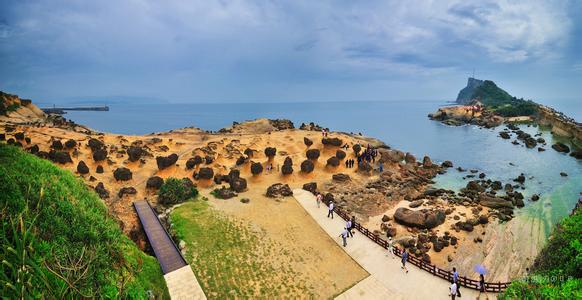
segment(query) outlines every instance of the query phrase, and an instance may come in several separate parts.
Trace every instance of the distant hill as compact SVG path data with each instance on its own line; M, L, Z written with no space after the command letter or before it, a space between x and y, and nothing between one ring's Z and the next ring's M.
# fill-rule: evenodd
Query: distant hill
M518 99L499 87L492 80L482 80L471 77L468 78L467 86L460 90L456 102L459 104L468 104L475 100L479 101L489 109L495 112L496 114L507 117L522 116L529 116L535 114L537 110L537 104L530 100Z

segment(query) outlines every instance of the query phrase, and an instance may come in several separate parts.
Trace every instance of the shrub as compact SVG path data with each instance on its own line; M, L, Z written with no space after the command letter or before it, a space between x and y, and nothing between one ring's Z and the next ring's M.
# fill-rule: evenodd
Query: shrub
M171 205L180 203L192 198L198 195L198 190L192 184L180 179L174 178L168 178L164 183L160 189L158 195L158 202L163 205Z

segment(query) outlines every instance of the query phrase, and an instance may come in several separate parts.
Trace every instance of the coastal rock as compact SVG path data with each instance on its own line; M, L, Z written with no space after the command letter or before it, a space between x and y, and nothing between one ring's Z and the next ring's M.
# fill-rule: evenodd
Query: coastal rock
M254 155L254 150L253 150L249 148L248 148L246 149L245 149L244 153L248 158L252 158Z
M570 153L570 157L571 156L579 160L581 160L582 158L582 150L574 150Z
M71 149L75 147L76 147L77 143L75 140L70 139L65 142L65 146L67 149Z
M40 151L39 146L35 144L36 145L30 146L32 147L27 148L27 151L31 153L32 154L36 154Z
M346 153L345 152L341 150L337 150L336 153L336 155L335 155L339 160L343 160L346 156Z
M69 153L67 152L51 150L48 154L48 158L53 162L61 164L72 163L72 160Z
M327 166L332 167L338 167L340 163L339 159L337 157L333 156L327 160Z
M151 189L156 189L154 190L160 189L164 182L163 178L162 178L158 176L153 176L148 179L146 183L146 188Z
M546 151L543 147L539 147L537 148L538 152L541 152Z
M88 146L90 147L93 152L97 150L105 148L104 147L104 143L97 139L93 138L91 138L88 142Z
M410 202L409 205L410 208L415 208L421 206L424 202L424 200L417 200Z
M386 228L386 236L389 237L395 237L397 233L397 229L394 227L390 226Z
M479 193L486 191L484 187L480 185L478 181L469 181L466 186L466 188L467 190Z
M559 152L568 153L570 152L570 148L566 145L562 143L559 142L551 146L553 149Z
M289 175L293 173L293 169L292 165L290 165L284 164L281 169L282 174L285 175Z
M94 189L95 191L101 199L105 199L109 198L109 191L105 188L103 183L101 182L99 182Z
M304 137L304 143L307 147L311 147L309 146L313 145L313 141L310 139L306 137Z
M234 191L230 189L223 187L221 187L221 188L213 190L213 192L214 196L220 199L229 199L238 196L238 194Z
M14 134L14 138L17 140L23 140L25 139L25 135L24 132L19 132ZM61 149L57 149L55 150L59 150ZM62 150L62 147L61 148Z
M195 155L197 156L188 159L186 163L186 169L190 170L191 169L195 168L198 165L202 164L203 160L201 156Z
M233 169L229 172L228 176L229 180L236 179L236 178L240 178L240 170L234 169Z
M107 152L104 148L100 148L93 151L92 158L93 156L94 161L99 162L97 161L102 161L107 159Z
M258 175L262 173L263 169L263 167L261 163L253 162L251 164L251 173L254 175Z
M320 154L320 150L316 149L310 149L306 151L306 157L311 160L317 160L319 158Z
M80 160L77 166L77 172L80 174L88 174L89 172L89 168L84 161Z
M560 176L565 177L569 176L568 175L568 174L564 172L560 172Z
M267 156L270 160L271 159L275 156L277 151L276 148L272 147L266 147L264 151L266 158Z
M99 164L96 168L96 173L101 174L104 172L103 167L100 165Z
M509 133L505 131L501 131L499 134L500 137L504 139L510 139L511 137Z
M126 151L129 161L133 162L137 161L141 158L144 151L141 147L131 146L126 150Z
M127 181L132 179L132 173L129 169L124 167L120 167L115 170L113 174L114 174L114 178L118 181Z
M326 203L335 202L335 198L333 194L331 193L326 193L323 198L323 202Z
M409 152L407 152L404 159L407 164L412 164L416 163L416 157L412 154Z
M4 133L0 133L0 141L5 141L6 139L6 135Z
M451 161L447 160L445 161L440 165L445 168L449 168L453 167L453 163Z
M311 173L314 169L314 165L312 161L310 160L306 160L301 163L301 172L306 173Z
M50 148L53 149L57 150L61 150L63 149L63 145L61 141L59 140L54 140L51 144Z
M162 156L157 156L156 158L156 162L159 170L162 170L174 165L177 161L178 159L178 155L174 153L166 157Z
M525 177L522 173L521 175L520 175L512 181L514 181L517 182L521 184L523 184L524 183L526 178Z
M369 163L364 161L359 164L358 165L358 172L361 173L368 175L372 171L372 167Z
M332 176L332 180L339 182L346 182L351 180L350 176L346 174L340 173L336 174L333 174Z
M478 220L479 224L487 224L489 221L488 216L486 215L479 215Z
M272 126L278 130L282 130L293 129L295 128L293 122L287 119L270 119L269 122L271 125Z
M338 138L322 138L322 143L323 145L327 145L339 147L343 144L342 140Z
M242 165L246 162L246 158L244 156L240 156L236 161L235 164L238 166Z
M357 156L358 156L361 150L361 145L357 144L354 144L352 147L353 150L356 155Z
M214 159L212 156L208 155L206 155L204 159L205 164L207 164L208 165L213 163Z
M486 207L498 209L501 208L508 208L512 209L514 206L512 202L501 198L489 196L482 193L479 197L479 204Z
M445 213L439 210L437 211L428 211L424 210L418 211L414 211L403 207L399 207L394 214L394 220L400 224L411 227L415 227L421 229L430 229L435 227L445 222Z
M231 178L229 182L230 188L236 192L240 193L241 192L245 191L247 188L247 183L246 179L238 177L234 178Z
M311 193L315 194L315 193L317 189L317 183L315 182L308 182L310 183L305 183L302 188L307 191L311 192Z
M126 195L133 195L137 194L137 190L133 187L124 187L119 190L118 195L121 198Z
M267 189L266 196L272 198L276 198L283 197L292 196L293 194L290 188L287 184L277 183L272 185Z
M540 197L539 196L538 194L533 194L531 197L531 201L538 201Z
M198 173L198 179L207 180L209 180L213 178L214 176L214 172L212 168L208 167L201 167Z
M422 162L423 167L428 168L432 167L433 165L431 160L430 157L426 156L424 156L423 159L423 164Z

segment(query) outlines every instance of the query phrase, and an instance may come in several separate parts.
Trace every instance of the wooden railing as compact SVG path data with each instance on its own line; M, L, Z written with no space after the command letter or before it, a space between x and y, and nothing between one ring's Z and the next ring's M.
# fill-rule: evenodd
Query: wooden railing
M425 262L420 258L409 255L407 262L408 262L432 274L450 282L453 278L453 273L439 268L436 266ZM368 229L362 226L356 221L355 227L357 230L385 249L388 249L388 242ZM504 291L509 286L510 282L501 282L495 283L489 282L485 282L485 290L488 292L493 292L498 293ZM459 276L458 282L461 286L477 290L479 289L479 281L468 278L463 276ZM350 217L346 212L336 207L333 211L342 218L347 221ZM402 255L401 250L394 246L392 252L399 257ZM322 201L327 205L329 205L328 201Z

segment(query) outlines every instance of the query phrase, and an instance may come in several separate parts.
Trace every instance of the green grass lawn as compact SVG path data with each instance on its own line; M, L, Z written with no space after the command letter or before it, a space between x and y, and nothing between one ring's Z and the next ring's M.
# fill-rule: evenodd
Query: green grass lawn
M245 298L258 297L266 298L300 296L308 297L313 295L309 287L292 268L290 263L292 259L290 255L286 255L277 244L269 240L261 230L251 230L251 226L225 216L210 207L207 201L197 200L185 204L175 209L171 215L172 224L179 238L187 243L187 251L186 256L203 289L208 297L221 299L239 297Z
M36 298L59 299L102 298L146 299L152 294L158 298L169 298L162 272L156 259L143 253L120 229L99 197L69 171L63 170L46 161L24 152L18 148L0 143L0 219L2 223L0 238L0 297L25 299Z

